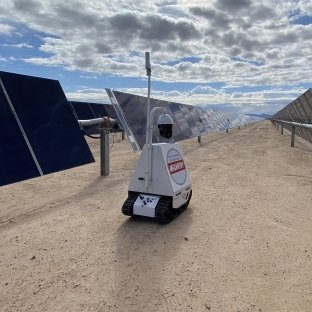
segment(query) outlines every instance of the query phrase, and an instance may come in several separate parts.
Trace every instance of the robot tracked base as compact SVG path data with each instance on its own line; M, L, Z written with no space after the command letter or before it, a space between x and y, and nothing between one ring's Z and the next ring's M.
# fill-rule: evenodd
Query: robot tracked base
M122 212L124 215L131 216L138 215L148 217L155 218L156 222L161 223L167 223L171 221L187 209L192 196L192 189L188 196L187 200L185 204L178 208L173 208L172 203L172 197L166 196L158 196L147 194L142 194L134 192L128 191L128 197L122 207Z

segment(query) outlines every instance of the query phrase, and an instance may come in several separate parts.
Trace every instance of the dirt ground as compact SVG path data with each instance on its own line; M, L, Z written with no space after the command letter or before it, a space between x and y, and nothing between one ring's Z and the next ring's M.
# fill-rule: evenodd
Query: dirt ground
M132 151L127 141L121 141L111 144L111 173L109 177L99 177L99 162L0 188L0 311L133 311L137 312L186 311L255 311L260 312L290 311L312 311L312 145L296 141L295 148L290 148L290 134L281 134L267 121L239 130L231 130L229 134L215 133L203 137L200 146L195 138L181 143L193 186L193 196L189 208L170 224L160 225L150 220L127 217L121 214L121 207L127 195L128 182L139 154ZM99 155L99 141L91 140L90 144L97 160Z

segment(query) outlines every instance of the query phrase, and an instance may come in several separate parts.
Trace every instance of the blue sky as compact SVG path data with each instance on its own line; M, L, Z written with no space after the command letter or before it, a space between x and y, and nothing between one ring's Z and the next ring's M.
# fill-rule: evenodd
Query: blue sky
M2 0L0 4L0 70L50 78L59 80L69 99L104 103L108 101L104 88L108 88L142 95L146 95L146 78L144 66L144 51L151 51L152 75L152 97L184 103L213 105L220 110L234 110L246 113L275 113L312 86L312 3L306 0L286 1L263 1L239 0L198 1L173 0L141 1L140 5L128 0L92 0L88 1L74 0L66 2L59 0Z

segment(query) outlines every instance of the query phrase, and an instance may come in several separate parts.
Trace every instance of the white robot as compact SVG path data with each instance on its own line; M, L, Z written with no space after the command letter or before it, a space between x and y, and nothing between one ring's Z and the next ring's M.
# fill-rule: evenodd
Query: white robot
M149 80L147 110L147 120L146 143L144 146L129 185L128 192L128 197L121 208L124 215L131 216L136 215L155 218L158 223L166 223L172 220L187 208L192 196L192 190L191 181L187 171L180 145L176 143L152 143L153 123L155 113L159 113L162 109L158 107L153 108L149 115L150 107L150 72L149 53L146 51L146 67ZM169 115L164 113L159 116L158 121L159 135L163 138L170 139L172 135L173 120Z

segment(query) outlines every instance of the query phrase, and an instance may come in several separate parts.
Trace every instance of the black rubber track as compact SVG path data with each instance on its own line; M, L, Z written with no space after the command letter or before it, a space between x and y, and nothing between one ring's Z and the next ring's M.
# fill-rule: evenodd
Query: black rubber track
M162 223L162 224L170 222L187 209L188 206L192 196L192 190L186 203L179 208L173 208L172 205L172 197L161 197L155 209L155 219L158 223ZM128 192L128 197L124 203L122 207L122 213L127 216L133 216L133 207L138 195L138 193L134 192Z
M162 223L167 223L173 220L174 216L173 215L172 202L172 198L168 197L161 197L155 209L155 218L157 222Z
M179 208L173 208L172 205L172 198L170 197L162 197L159 201L156 207L155 212L155 218L158 223L166 223L170 222L182 213L182 212L186 210L190 202L192 195L192 189L189 196L189 197L186 203Z
M129 216L133 216L133 210L134 202L136 201L138 194L133 192L129 192L128 194L128 198L125 201L122 207L122 213L125 215Z

